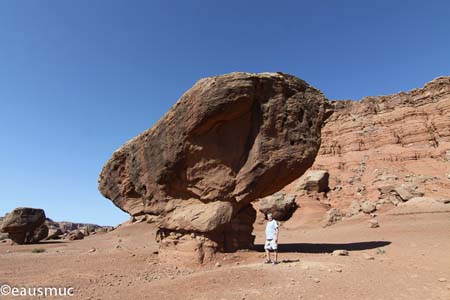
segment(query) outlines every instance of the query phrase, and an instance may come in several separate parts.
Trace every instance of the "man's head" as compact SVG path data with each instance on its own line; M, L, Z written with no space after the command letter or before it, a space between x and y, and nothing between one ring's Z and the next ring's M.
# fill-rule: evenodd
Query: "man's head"
M267 215L267 219L270 221L274 220L273 219L272 213L268 213Z

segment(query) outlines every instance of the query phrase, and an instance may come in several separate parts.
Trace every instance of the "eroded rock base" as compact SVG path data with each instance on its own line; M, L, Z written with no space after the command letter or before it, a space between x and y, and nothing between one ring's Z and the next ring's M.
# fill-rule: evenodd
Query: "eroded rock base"
M177 265L197 265L206 263L212 260L217 252L233 252L242 249L251 249L254 244L255 237L252 233L253 229L253 224L256 219L256 211L252 205L247 205L239 211L235 217L227 224L215 232L208 233L192 232L185 232L161 228L158 232L156 237L160 244L159 253L159 258L161 262Z

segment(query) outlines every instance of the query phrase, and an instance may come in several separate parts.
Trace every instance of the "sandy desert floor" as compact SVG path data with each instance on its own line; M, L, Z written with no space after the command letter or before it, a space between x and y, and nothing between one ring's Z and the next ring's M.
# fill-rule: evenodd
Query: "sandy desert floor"
M155 227L145 223L122 226L109 233L92 235L81 241L68 242L64 241L22 246L0 243L0 283L18 287L75 287L75 294L71 299L202 299L207 300L218 299L359 299L421 299L450 300L450 212L392 216L388 215L379 216L380 228L370 228L365 218L344 221L327 228L303 228L299 226L284 226L280 234L280 265L263 265L263 253L258 250L217 255L217 260L199 268L190 268L162 265L158 262L158 245L154 240ZM257 224L255 228L256 242L260 250L263 240L263 225ZM331 252L337 249L347 249L350 256L332 256ZM36 247L46 249L45 253L31 253ZM3 297L3 299L17 299L21 297Z

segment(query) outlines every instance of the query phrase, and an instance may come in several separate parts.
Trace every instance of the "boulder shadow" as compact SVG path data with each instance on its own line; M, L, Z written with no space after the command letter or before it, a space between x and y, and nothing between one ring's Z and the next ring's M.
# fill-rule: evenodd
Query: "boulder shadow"
M47 240L45 241L40 241L36 243L30 244L31 245L49 245L54 244L52 245L57 244L64 244L68 243L68 241L62 240Z
M313 253L331 253L336 250L342 250L353 251L366 250L384 247L392 243L389 241L369 241L365 242L345 243L330 244L332 243L292 243L278 244L278 252L281 253L290 252ZM255 244L253 249L259 252L264 252L264 244Z

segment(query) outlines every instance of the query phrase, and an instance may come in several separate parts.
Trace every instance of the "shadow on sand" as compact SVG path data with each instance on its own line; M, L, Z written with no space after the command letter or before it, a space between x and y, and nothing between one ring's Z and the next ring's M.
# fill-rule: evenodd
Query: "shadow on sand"
M278 244L278 252L290 252L313 253L331 253L335 250L343 250L352 251L365 250L377 248L386 246L392 243L388 241L369 241L367 242L360 242L340 244L327 244L305 243L296 243ZM259 252L264 252L264 244L255 244L255 250Z
M40 241L37 243L31 245L37 245L41 244L43 245L60 244L64 244L68 243L67 241L59 240L50 240L46 241Z

